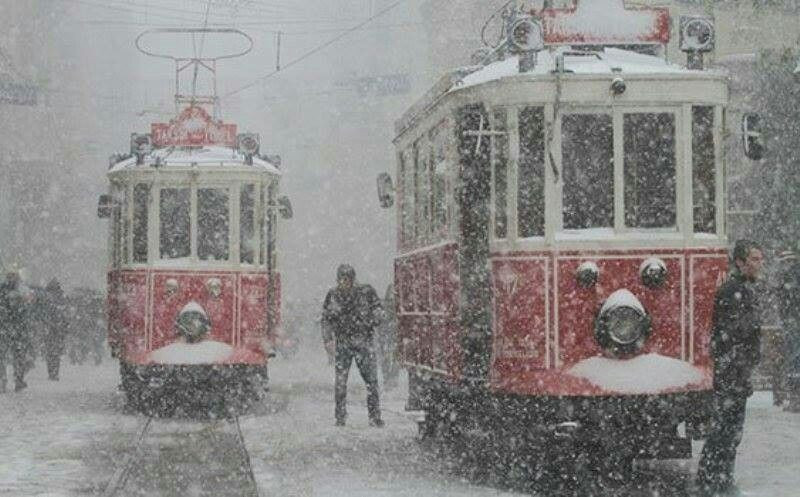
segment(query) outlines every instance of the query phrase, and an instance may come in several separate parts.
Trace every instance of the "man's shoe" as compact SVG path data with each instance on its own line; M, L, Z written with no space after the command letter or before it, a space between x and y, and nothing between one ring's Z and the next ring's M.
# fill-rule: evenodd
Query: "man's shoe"
M371 419L369 423L370 426L378 428L381 428L385 426L385 422L382 419L378 418L376 419Z
M27 388L27 384L23 381L20 381L15 384L15 392L19 392L24 389Z
M341 419L337 419L335 422L335 426L338 427L342 427L346 426L345 420Z
M6 393L7 389L6 391L7 388L5 383L0 383L0 394L5 393Z

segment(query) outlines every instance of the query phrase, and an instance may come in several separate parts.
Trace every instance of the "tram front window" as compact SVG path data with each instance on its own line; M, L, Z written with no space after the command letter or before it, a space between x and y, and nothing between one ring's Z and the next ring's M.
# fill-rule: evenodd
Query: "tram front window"
M197 193L197 225L198 229L197 244L197 254L199 259L205 261L224 261L229 259L229 230L230 226L229 203L229 194L227 189L213 188L198 188Z
M614 227L614 165L612 116L605 114L571 114L563 116L562 122L563 214L563 228L568 229L609 228Z
M190 240L191 226L190 210L191 206L191 188L165 188L160 190L160 206L159 210L160 220L160 259L173 259L189 257L191 253L191 244Z
M627 227L638 228L667 228L676 226L676 171L675 140L675 116L671 113L631 113L624 115L624 177L625 223Z
M147 235L148 227L148 206L150 187L148 184L141 183L134 186L133 195L133 244L133 263L146 263L148 258L148 239Z

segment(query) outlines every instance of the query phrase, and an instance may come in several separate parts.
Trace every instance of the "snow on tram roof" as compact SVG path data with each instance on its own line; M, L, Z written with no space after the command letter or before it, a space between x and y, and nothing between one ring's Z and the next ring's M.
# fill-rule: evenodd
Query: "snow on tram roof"
M519 57L514 56L489 64L465 76L453 85L452 91L512 76L547 75L555 71L555 59L558 54L564 53L564 68L572 74L621 74L625 75L638 74L678 74L691 75L708 74L709 71L690 70L658 57L610 47L598 52L582 52L574 51L569 47L560 47L554 52L545 51L539 52L536 65L531 71L519 73Z
M136 157L130 157L119 162L110 169L111 172L140 168L153 167L158 163L158 167L182 167L193 165L211 167L230 167L245 166L245 155L230 147L214 146L204 146L202 147L172 147L156 149L144 157L144 163L137 165ZM257 156L253 156L252 166L248 165L245 167L255 167L277 175L281 174L280 169L273 164Z

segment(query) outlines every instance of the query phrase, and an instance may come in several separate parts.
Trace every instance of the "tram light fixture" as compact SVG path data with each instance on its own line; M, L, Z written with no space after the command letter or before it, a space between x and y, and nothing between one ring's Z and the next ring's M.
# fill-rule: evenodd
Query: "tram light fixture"
M290 200L287 196L282 196L277 199L278 206L278 210L280 214L283 219L291 219L293 216L293 211L292 204Z
M237 148L246 158L248 164L252 164L252 157L258 155L260 146L260 136L255 133L243 133L238 135L237 136Z
M391 176L387 173L380 173L377 178L378 199L381 207L384 208L390 208L394 202L394 188Z
M599 269L595 262L587 261L579 266L576 272L576 280L579 286L583 288L589 288L595 286L599 278Z
M210 278L206 283L206 288L210 296L217 298L221 297L222 293L222 281L218 278Z
M682 51L699 53L713 51L715 43L715 26L712 18L701 16L680 16L680 37L679 46Z
M169 296L173 295L177 293L179 289L179 284L176 278L168 278L164 284L164 288L165 294Z
M111 217L113 205L112 196L109 194L103 194L99 196L97 212L98 218L103 219L107 219Z
M199 342L207 335L211 328L211 323L205 311L200 305L195 302L189 302L180 312L176 321L176 328L179 335L188 343L195 343Z
M130 150L131 154L137 158L137 164L142 164L146 155L152 152L153 148L152 136L150 134L136 133L132 133L131 136Z
M529 16L518 18L510 20L510 27L508 31L508 43L511 48L512 52L525 52L538 51L544 49L544 39L542 26L540 22L534 18Z
M595 338L604 350L615 357L627 356L640 350L651 332L651 320L637 298L628 289L620 289L611 294L606 300L595 321Z
M624 79L620 77L615 77L612 81L610 88L613 95L618 96L623 94L626 90L626 83Z
M665 284L667 277L667 269L665 264L660 258L649 258L642 262L640 266L640 277L643 284L647 287L653 289L663 286Z

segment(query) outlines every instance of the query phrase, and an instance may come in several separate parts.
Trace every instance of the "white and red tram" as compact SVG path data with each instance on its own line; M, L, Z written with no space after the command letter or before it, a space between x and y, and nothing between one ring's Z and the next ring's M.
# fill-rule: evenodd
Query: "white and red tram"
M237 134L237 127L212 118L206 108L216 105L216 98L178 97L179 115L168 123L152 123L150 134L132 134L130 154L112 157L109 172L110 194L101 199L100 217L110 217L110 267L108 271L108 333L110 345L121 363L122 385L132 405L173 410L181 400L222 402L259 393L267 379L267 363L280 330L280 273L277 266L276 241L278 214L288 217L292 211L287 199L278 197L281 174L279 158L259 155L259 136L251 133ZM192 66L176 59L176 66Z
M446 425L455 430L491 429L529 447L560 438L579 440L625 462L637 457L691 457L691 442L677 426L700 424L712 385L709 339L714 294L727 269L722 139L728 88L725 77L707 70L689 70L643 52L656 51L670 39L667 9L625 11L621 3L602 2L634 18L634 23L617 22L618 30L604 30L591 16L594 2L580 2L575 9L509 15L507 44L484 64L448 74L396 123L398 252L394 266L400 356L412 375L413 403L426 411L425 433ZM385 175L378 180L384 206L389 182Z

